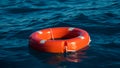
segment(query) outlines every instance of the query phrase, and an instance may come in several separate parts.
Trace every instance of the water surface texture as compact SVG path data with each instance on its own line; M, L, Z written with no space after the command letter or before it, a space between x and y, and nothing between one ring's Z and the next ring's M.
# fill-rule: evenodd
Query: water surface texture
M120 68L120 0L0 0L0 68L47 68L51 67L52 68ZM60 26L65 26L81 28L89 32L92 42L90 43L90 47L88 47L82 50L75 53L63 54L52 54L36 52L28 47L29 37L30 34L38 30L51 27L62 27Z

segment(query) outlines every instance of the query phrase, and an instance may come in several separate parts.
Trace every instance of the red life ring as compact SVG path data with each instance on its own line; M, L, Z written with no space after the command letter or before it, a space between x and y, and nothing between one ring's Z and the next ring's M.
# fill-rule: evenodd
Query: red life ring
M29 41L30 47L32 47L34 49L44 52L57 53L61 53L68 52L77 51L89 45L90 41L90 37L88 33L84 30L78 28L68 27L58 27L54 28L49 28L40 30L35 32L30 35L30 43Z

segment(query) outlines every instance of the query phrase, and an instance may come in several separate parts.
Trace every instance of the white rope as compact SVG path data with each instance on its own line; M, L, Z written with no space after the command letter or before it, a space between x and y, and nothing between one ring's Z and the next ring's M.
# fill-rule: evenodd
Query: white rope
M71 52L76 52L76 50L68 50L67 46L65 46L65 51L66 53Z
M52 29L50 27L50 29L52 40L54 40L54 37Z

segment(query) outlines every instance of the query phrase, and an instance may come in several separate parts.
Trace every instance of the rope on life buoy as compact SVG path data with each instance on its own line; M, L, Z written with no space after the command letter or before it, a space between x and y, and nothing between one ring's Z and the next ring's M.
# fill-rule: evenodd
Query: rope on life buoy
M76 52L76 50L69 50L68 51L67 46L65 46L65 50L66 54L68 52Z
M76 52L76 50L69 50L67 46L67 42L65 42L64 48L65 46L65 50L66 54L68 52Z
M50 27L50 29L52 40L54 40L54 37L52 29Z

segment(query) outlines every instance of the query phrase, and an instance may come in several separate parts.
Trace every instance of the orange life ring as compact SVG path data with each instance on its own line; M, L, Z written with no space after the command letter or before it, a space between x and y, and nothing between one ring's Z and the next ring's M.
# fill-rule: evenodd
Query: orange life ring
M89 45L90 41L90 37L88 33L84 30L78 28L68 27L57 27L53 28L49 28L40 30L35 32L30 35L30 41L29 43L31 48L32 46L32 48L43 52L58 53L62 53L66 52L77 51Z

